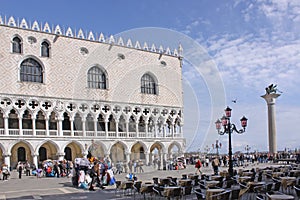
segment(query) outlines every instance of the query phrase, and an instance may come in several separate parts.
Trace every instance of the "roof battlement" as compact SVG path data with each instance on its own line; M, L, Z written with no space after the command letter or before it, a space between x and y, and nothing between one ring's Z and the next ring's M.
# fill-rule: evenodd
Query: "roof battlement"
M91 31L85 33L81 28L77 31L73 30L69 27L67 29L63 29L58 25L54 26L50 26L48 22L43 23L38 23L36 20L28 25L27 21L23 18L20 22L19 18L17 21L12 16L8 18L4 15L4 20L0 14L0 25L4 25L8 26L22 29L26 29L40 32L53 34L66 36L67 37L76 38L91 41L96 41L101 43L112 44L129 48L133 48L135 49L158 53L166 55L178 57L182 57L182 53L183 49L180 43L178 49L171 50L169 47L165 48L161 45L157 48L153 43L150 47L145 41L142 46L139 41L136 41L134 45L131 39L124 41L122 37L116 38L112 35L105 37L103 33L95 34Z

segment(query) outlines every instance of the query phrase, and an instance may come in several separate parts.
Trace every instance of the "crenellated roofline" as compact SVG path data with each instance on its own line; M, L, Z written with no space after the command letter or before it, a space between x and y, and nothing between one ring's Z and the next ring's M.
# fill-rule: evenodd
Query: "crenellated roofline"
M112 35L105 37L103 33L95 34L91 31L87 32L87 31L84 32L81 28L77 31L73 30L69 27L63 30L59 25L54 26L54 25L50 26L48 22L42 23L38 23L36 20L28 25L27 21L23 18L20 22L19 18L17 21L12 16L8 18L4 15L4 20L0 14L0 25L4 25L8 26L22 29L26 29L40 32L66 36L67 37L75 38L90 41L94 41L102 43L118 45L119 46L152 52L158 53L171 56L178 57L182 57L182 53L183 49L180 43L178 49L171 50L169 47L165 48L161 45L157 48L153 43L150 47L145 41L142 46L138 40L134 44L130 38L125 42L122 37L116 38Z

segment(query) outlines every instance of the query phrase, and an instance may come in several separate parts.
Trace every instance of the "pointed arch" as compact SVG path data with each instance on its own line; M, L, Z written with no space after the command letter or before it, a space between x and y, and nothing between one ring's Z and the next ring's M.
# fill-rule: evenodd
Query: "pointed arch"
M87 80L88 88L106 89L108 89L108 77L107 73L105 69L99 65L95 65L88 70L87 75Z
M50 42L46 40L44 40L43 42L42 40L41 47L41 57L50 57Z
M23 51L23 43L22 39L19 35L15 35L12 39L12 45L11 49L12 53L16 53L21 54Z
M154 74L150 72L146 72L141 78L141 93L148 94L153 94L158 95L158 82L156 76L154 76Z
M43 83L44 81L44 68L41 62L37 59L32 56L26 58L21 62L19 70L20 72L20 79L18 79L22 82L32 82Z

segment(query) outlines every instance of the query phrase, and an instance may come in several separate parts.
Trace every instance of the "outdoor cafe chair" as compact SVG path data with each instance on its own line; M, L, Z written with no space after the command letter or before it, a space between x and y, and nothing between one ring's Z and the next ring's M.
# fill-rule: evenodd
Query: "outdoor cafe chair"
M296 186L294 186L295 191L298 198L300 198L300 186L298 185Z
M206 198L205 194L203 193L201 189L195 189L194 193L196 194L197 200L205 200Z
M224 192L217 194L213 195L210 197L211 199L224 200L230 200L230 198L231 190L225 190Z
M256 200L265 200L264 196L262 194L258 194L257 196L256 194Z

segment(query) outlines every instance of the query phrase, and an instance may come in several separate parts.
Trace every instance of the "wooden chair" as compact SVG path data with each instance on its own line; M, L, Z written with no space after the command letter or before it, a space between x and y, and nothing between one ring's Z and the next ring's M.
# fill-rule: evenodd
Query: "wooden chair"
M231 192L231 199L234 200L238 200L239 198L240 189L233 189Z
M127 181L123 187L122 188L122 184L121 183L121 188L119 189L123 190L123 195L131 195L134 188L133 185L134 187L134 182L132 181Z
M136 193L140 194L140 190L142 185L142 181L138 181L136 182L135 182L133 186L134 194L134 198L135 200Z
M300 197L300 186L298 185L296 186L294 186L295 191L297 196L298 196L299 199Z
M265 200L264 196L262 194L258 194L257 196L256 194L256 200Z
M164 188L163 190L163 188L158 186L154 186L153 188L154 196L155 194L155 199L156 199L159 198L157 199L164 198L163 193Z
M121 181L116 181L115 195L118 195L116 194L120 191Z
M279 191L281 187L281 182L275 182L274 185L273 191L275 191L279 192Z
M230 198L231 190L225 190L224 192L217 194L211 196L212 199L223 200L230 200Z
M160 184L159 183L159 178L157 177L153 177L153 183L156 185Z
M198 200L205 200L206 198L205 194L203 193L202 193L201 189L197 189L193 192L195 192L197 199Z

